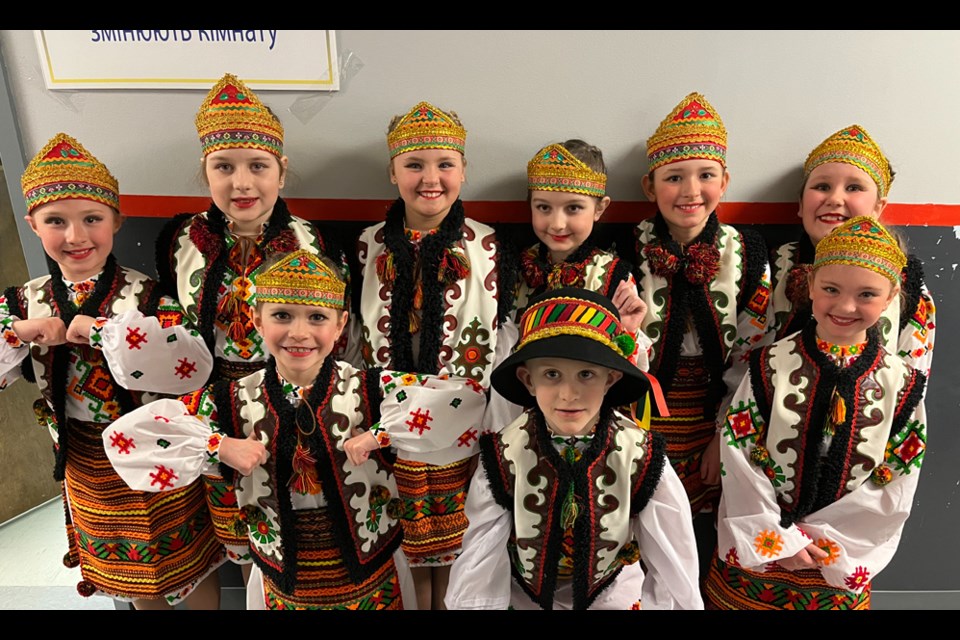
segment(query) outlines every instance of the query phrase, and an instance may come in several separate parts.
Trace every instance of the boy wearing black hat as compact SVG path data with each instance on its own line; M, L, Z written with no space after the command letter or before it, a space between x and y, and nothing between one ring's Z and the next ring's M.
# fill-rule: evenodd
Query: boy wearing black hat
M655 381L627 360L634 342L624 330L609 298L578 287L548 291L533 300L520 321L520 337L512 354L492 374L492 386L509 401L529 407L517 420L498 432L481 437L481 462L465 504L469 527L465 535L462 555L454 563L445 603L449 609L631 609L703 609L698 584L697 556L689 504L680 480L666 460L663 440L614 408L638 401L645 408L643 426L649 424L650 412L647 395Z

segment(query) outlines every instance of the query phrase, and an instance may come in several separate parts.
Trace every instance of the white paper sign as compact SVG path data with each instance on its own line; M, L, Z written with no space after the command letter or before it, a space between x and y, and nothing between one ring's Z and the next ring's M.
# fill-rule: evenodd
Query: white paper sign
M35 38L47 88L52 90L79 89L210 89L226 72L235 75L253 89L313 91L334 91L340 89L335 30L153 30L35 30Z

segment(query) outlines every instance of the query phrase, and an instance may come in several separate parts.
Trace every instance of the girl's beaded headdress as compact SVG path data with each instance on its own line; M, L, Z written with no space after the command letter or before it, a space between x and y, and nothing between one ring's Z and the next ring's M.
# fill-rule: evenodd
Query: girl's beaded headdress
M450 149L464 154L466 134L465 129L446 113L427 102L420 102L404 116L387 135L388 146L391 158L410 151L425 149Z
M721 119L711 104L700 93L690 93L678 105L660 124L656 131L647 141L647 153L649 164L649 171L668 164L689 159L705 159L718 161L724 168L727 145L727 133Z
M238 148L247 149L262 149L279 157L283 156L283 127L268 109L244 83L232 74L225 74L207 95L196 116L195 121L204 156L218 150Z
M826 139L809 154L804 164L804 181L818 165L830 162L846 163L859 168L868 174L877 185L880 196L885 198L893 181L893 177L889 162L880 149L862 126L855 124L838 131Z
M603 198L605 194L606 175L595 171L573 155L562 144L551 144L542 149L527 163L528 190L556 191L576 193Z
M119 192L118 181L100 161L91 154L75 139L64 133L57 133L28 164L21 178L21 185L28 212L43 204L63 199L85 199L101 203L119 210Z
M901 275L907 260L897 241L880 222L867 216L858 216L848 220L834 229L817 244L813 269L832 264L847 264L869 269L890 279L895 285L901 283Z
M325 264L318 255L305 250L298 250L288 255L256 276L254 280L257 303L299 304L342 309L345 303L345 284L335 271Z

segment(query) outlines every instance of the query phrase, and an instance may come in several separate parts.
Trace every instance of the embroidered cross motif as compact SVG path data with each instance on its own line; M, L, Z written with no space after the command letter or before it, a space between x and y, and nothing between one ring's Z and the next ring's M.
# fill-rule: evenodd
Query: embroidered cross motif
M782 549L783 543L782 537L774 531L762 531L755 539L755 549L760 555L773 558L778 555Z
M174 487L173 482L179 478L172 470L160 465L156 465L157 473L149 473L150 477L154 479L151 482L151 486L158 484L161 490Z
M188 361L185 357L180 359L178 365L175 369L175 373L179 376L181 380L188 378L192 378L192 373L198 371L194 361Z
M132 448L137 448L132 438L128 438L122 433L116 433L111 435L111 445L115 448L122 454L130 454Z
M477 436L478 432L476 429L467 429L458 439L458 446L470 446L471 442L477 440Z
M412 433L417 428L419 431L418 435L422 436L425 430L430 430L431 428L428 423L434 419L430 414L429 409L425 411L421 411L419 408L415 411L410 413L412 420L408 420L405 424L409 427L409 431Z
M147 336L141 332L139 327L129 327L127 330L127 334L126 339L128 343L128 349L141 349L141 344L147 342Z

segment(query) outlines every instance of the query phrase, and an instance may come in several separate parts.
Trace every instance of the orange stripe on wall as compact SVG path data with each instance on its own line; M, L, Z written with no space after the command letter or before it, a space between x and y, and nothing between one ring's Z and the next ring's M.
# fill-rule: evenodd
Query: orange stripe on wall
M382 220L392 200L318 199L290 198L287 202L291 210L300 217L313 220L378 222ZM720 219L724 222L739 224L797 224L797 203L722 202L718 208ZM204 211L211 201L206 197L122 195L120 199L122 213L131 217L169 217L177 213ZM960 226L960 204L906 204L890 203L883 214L884 222L891 225L936 226ZM508 222L523 223L529 221L529 206L526 201L468 201L464 203L469 217L484 222ZM654 204L646 202L614 201L604 216L603 221L615 223L636 222L655 213Z

